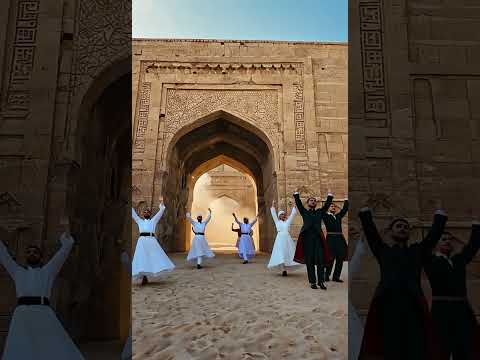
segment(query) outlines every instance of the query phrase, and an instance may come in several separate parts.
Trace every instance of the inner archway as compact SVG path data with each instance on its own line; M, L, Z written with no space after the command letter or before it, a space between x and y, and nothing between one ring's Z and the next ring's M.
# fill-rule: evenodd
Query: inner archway
M258 208L256 194L257 192L255 183L251 176L233 167L226 164L222 164L200 176L197 180L194 186L191 210L193 218L200 214L206 217L206 213L208 208L212 209L213 216L207 228L207 237L210 247L215 251L235 251L238 234L232 231L232 224L234 229L238 229L238 225L233 223L232 213L235 213L240 220L244 217L251 219L257 214ZM253 237L255 248L259 249L259 226L253 228L254 233ZM190 242L194 235L192 231L189 240Z
M237 117L225 112L217 112L197 121L185 131L180 132L169 144L166 161L167 169L163 178L161 192L168 207L164 217L161 242L168 251L187 251L190 243L191 226L185 218L185 212L192 210L193 199L195 184L202 175L222 165L227 165L251 177L255 185L255 201L260 217L258 222L257 249L261 251L269 252L273 246L274 232L273 223L268 219L266 210L273 199L277 199L277 190L273 149L266 135L253 125ZM230 233L232 219L231 214L224 214L231 217L227 224Z

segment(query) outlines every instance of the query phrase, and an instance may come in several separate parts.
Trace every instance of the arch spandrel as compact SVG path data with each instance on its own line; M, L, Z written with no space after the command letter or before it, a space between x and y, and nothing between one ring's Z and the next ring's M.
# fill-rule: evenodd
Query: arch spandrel
M165 116L163 147L163 159L167 158L172 148L181 137L191 131L212 121L222 118L245 129L262 139L268 147L276 165L281 142L281 138L278 124L280 116L278 90L273 89L251 90L215 90L183 89L167 89ZM165 165L169 162L165 161Z

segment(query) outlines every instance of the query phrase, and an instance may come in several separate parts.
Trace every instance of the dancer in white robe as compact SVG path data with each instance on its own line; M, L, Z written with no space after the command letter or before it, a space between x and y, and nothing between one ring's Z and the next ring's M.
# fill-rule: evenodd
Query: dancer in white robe
M48 263L43 266L41 250L35 246L30 246L26 248L27 262L27 267L19 266L11 257L4 243L0 240L0 262L15 282L17 300L17 304L12 317L3 355L2 360L68 360L85 359L82 355L59 321L50 305L50 296L54 281L72 249L74 242L73 238L67 233L63 233L60 237L61 247Z
M240 238L238 241L238 255L244 260L242 264L247 264L249 260L255 256L255 248L251 234L252 228L258 220L258 214L254 219L254 220L250 223L248 218L244 217L242 224L236 217L235 213L233 213L234 221L239 225L240 231Z
M133 355L132 350L132 328L130 327L129 331L129 335L124 346L121 356L121 360L131 360ZM125 268L128 273L131 274L131 261L129 256L127 252L123 251L121 255L121 261Z
M363 338L364 325L351 301L350 296L348 298L348 359L352 359L357 360L359 355ZM365 244L363 239L358 240L352 257L349 263L349 284L351 287L353 276L357 271L358 273L361 258L366 252Z
M134 281L142 280L142 285L145 285L151 279L157 278L162 272L174 270L175 266L161 247L155 236L155 229L157 224L161 218L166 208L162 202L159 210L155 216L151 217L151 211L147 209L143 212L144 219L140 218L132 207L132 216L138 226L140 234L136 247L132 264L132 277Z
M209 214L206 220L202 222L203 218L200 214L197 217L197 222L192 218L190 213L186 212L186 216L192 225L195 235L192 241L190 250L187 256L187 261L197 260L197 269L202 269L202 261L203 257L214 258L214 254L210 248L206 239L205 234L206 227L211 219L211 210L212 209L208 208Z
M286 213L282 210L278 212L278 217L275 207L275 201L272 202L271 212L277 231L277 235L274 244L270 260L267 266L269 269L281 266L283 271L281 276L287 276L287 272L286 267L292 267L302 265L292 260L295 254L296 246L289 233L289 228L293 220L297 213L296 207L293 207L290 215L287 219Z

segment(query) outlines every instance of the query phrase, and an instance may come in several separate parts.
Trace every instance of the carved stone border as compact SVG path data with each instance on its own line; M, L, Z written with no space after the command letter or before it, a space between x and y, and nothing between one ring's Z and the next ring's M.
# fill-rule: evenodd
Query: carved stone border
M40 4L40 0L30 0L28 1L22 0L18 2L14 42L11 63L11 73L8 86L6 103L8 110L27 111L29 107L31 97L27 82L30 80L33 68L36 45L36 37Z
M137 112L138 123L137 126L134 147L134 153L143 153L145 149L145 137L147 129L150 104L151 87L151 83L147 82L142 83L140 92L139 97L139 104Z
M379 0L359 0L360 31L361 37L360 41L361 45L363 79L364 101L364 110L367 126L376 127L387 127L388 123L387 102L385 80L383 45L383 15L382 2Z

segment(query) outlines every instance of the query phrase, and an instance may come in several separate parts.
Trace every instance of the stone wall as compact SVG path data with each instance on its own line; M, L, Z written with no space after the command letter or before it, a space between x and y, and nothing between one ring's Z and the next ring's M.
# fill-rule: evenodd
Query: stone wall
M188 160L198 165L216 156L226 156L232 161L240 162L253 174L258 190L257 196L261 217L260 228L266 230L261 236L260 245L263 251L271 249L274 233L270 216L266 211L274 198L281 207L291 207L293 191L300 189L305 197L311 194L324 198L329 189L340 199L346 198L347 189L347 48L345 44L279 42L271 41L168 40L135 39L133 43L133 64L134 72L133 95L134 109L133 132L133 169L132 180L136 190L133 197L134 204L154 204L163 191L173 191L163 184L173 171L188 178L195 169L189 169ZM211 145L199 142L188 147L195 147L195 151L174 150L177 143L194 131L201 132L203 127ZM163 238L162 243L169 250L181 250L176 245ZM218 122L216 135L207 133L209 124ZM164 222L177 221L167 210ZM298 217L294 227L298 232L301 221ZM176 189L188 193L192 189ZM176 202L172 207L181 209ZM169 162L173 157L177 157L175 162ZM200 156L206 156L201 160L194 158Z
M351 238L358 238L358 224L356 214L359 208L367 204L372 207L380 228L393 216L405 216L415 227L415 238L419 239L431 223L433 212L439 205L449 212L449 230L468 242L472 217L480 215L478 188L480 184L479 130L480 118L479 97L480 81L478 67L480 52L480 39L476 30L480 24L480 10L474 2L404 0L378 1L355 0L350 2L349 85L349 196L352 200L351 219ZM371 257L367 257L360 275L353 285L351 293L355 304L365 312L378 277L376 265ZM469 290L476 312L480 313L480 284L478 280L480 261L478 257L469 268Z
M128 335L130 286L118 261L120 248L116 241L125 241L128 248L130 238L124 228L126 218L130 227L128 210L130 199L130 161L122 161L130 156L130 80L122 83L121 76L131 73L130 22L130 1L105 2L93 0L74 1L24 0L4 0L0 14L0 163L0 228L6 229L5 236L10 251L20 262L24 261L25 244L35 243L42 247L48 258L59 248L57 242L61 229L59 222L62 216L68 216L77 243L58 279L51 300L64 324L74 338L124 338ZM0 267L0 350L2 347L15 301L12 281ZM123 101L123 107L112 107L111 95ZM106 273L111 281L110 285L103 283ZM113 116L117 119L115 126L111 126Z

